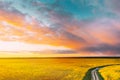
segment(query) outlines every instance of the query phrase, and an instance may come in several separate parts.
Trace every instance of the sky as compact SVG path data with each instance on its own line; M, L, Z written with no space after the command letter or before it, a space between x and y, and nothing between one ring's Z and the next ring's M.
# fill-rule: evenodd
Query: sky
M4 56L11 57L37 57L71 57L90 56L120 56L120 4L120 0L0 0L0 57Z

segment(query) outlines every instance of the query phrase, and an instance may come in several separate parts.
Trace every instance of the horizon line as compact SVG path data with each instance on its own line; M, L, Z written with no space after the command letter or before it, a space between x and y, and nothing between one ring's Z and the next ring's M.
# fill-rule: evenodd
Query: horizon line
M78 57L0 57L0 59L60 59L67 58L65 59L69 58L67 59L72 58L77 58L75 59L82 58L120 58L120 56L96 56L98 57L94 56L80 56Z

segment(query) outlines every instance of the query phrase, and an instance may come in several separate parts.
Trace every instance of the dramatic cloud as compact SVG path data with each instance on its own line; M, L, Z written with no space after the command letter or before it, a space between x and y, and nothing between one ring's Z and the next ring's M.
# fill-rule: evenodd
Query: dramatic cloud
M119 0L90 0L92 1L86 0L0 0L0 39L2 46L0 47L0 51L31 51L38 52L43 54L46 53L50 53L50 55L54 54L54 56L60 54L63 56L67 54L70 54L78 56L86 55L98 55L102 56L107 55L107 56L114 55L118 55L119 57L120 31L120 17ZM22 46L20 48L14 47L18 45ZM4 47L8 45L8 47ZM49 49L48 47L49 44ZM99 52L100 54L97 53ZM39 56L41 55L40 53Z
M87 47L83 49L81 49L81 50L89 52L91 52L95 53L96 52L103 53L104 56L104 54L115 55L113 56L118 55L120 54L120 44L114 45L105 44L101 44L99 45Z

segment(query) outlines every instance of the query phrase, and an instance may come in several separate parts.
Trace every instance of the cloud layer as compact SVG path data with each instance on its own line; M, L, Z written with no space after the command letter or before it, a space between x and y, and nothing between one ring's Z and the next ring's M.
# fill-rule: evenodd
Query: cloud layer
M91 0L93 1L85 0L76 0L78 1L70 0L50 0L52 1L46 0L0 0L0 16L1 14L0 18L0 40L4 42L4 44L9 45L9 47L12 47L13 42L16 42L25 43L31 46L33 45L34 46L34 50L32 51L40 51L40 48L42 44L46 45L50 45L52 49L45 51L52 53L64 54L68 53L76 55L80 54L81 55L88 55L90 54L99 56L98 52L103 54L100 55L102 56L106 55L108 56L112 55L115 56L119 56L119 48L120 40L119 42L120 36L120 12L119 5L120 1L118 0ZM58 50L54 47L59 47L62 46L66 48L70 48L70 50L65 49L67 50L61 49L63 50ZM13 51L15 50L16 51L18 49L14 48L15 49L8 48ZM26 51L31 51L31 49L27 47ZM3 50L2 47L0 51L5 50L5 48ZM22 50L26 50L22 48L18 51ZM39 45L39 49L38 50L37 45ZM6 52L8 49L6 48ZM7 43L9 42L10 44Z

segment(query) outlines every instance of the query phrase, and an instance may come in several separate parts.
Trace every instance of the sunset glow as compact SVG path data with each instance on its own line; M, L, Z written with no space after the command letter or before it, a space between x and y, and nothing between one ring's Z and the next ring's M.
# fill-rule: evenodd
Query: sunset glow
M76 0L78 1L70 0L18 0L0 0L0 48L1 54L0 52L0 57L32 57L70 57L91 56L120 56L120 22L120 13L119 4L118 4L120 1L116 0L111 0L111 2L108 0L94 0L90 1L86 0Z

